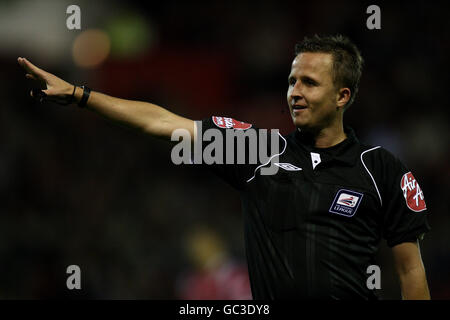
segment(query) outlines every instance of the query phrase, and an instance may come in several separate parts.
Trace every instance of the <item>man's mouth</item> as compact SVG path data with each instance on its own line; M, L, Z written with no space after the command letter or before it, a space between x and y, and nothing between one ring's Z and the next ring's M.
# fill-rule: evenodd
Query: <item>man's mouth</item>
M292 108L293 111L297 111L302 110L307 108L307 106L297 105L293 105Z

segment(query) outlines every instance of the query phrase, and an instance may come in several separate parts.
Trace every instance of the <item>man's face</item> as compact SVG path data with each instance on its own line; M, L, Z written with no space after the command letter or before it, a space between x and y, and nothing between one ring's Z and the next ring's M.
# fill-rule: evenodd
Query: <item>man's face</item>
M337 92L334 85L332 77L332 68L333 58L331 54L325 53L312 53L306 52L298 55L294 60L291 67L291 71L288 79L289 83L287 94L287 100L292 118L295 126L299 128L310 129L321 129L329 126L337 116L336 107Z

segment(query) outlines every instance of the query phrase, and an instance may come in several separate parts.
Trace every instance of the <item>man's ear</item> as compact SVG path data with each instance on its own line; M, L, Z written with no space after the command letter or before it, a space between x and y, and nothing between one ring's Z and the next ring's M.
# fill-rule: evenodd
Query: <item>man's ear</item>
M337 93L337 102L336 100L337 107L342 107L342 108L347 104L350 99L351 95L351 92L349 88L341 88Z

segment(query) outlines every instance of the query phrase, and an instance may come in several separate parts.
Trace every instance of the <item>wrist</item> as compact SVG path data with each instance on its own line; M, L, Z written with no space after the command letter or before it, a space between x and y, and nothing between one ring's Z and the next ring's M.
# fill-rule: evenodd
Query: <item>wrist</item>
M69 85L70 86L63 91L63 95L60 97L63 99L55 100L56 103L63 105L68 105L73 103L74 101L74 97L76 86L74 85Z
M82 97L83 93L83 89L78 86L75 86L75 90L74 97L72 101L73 104L78 104L80 101Z

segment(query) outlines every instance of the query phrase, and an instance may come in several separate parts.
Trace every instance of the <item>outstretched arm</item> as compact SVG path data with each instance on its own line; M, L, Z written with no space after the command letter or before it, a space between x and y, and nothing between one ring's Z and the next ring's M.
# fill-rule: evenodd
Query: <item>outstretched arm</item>
M194 121L177 115L157 105L145 102L117 98L98 92L92 91L85 107L117 123L137 130L153 136L165 139L170 140L172 132L176 129L184 129L188 130L193 140L194 137ZM74 98L71 103L78 103L81 99L83 92L82 88L73 85L37 67L25 58L18 58L18 62L27 72L26 77L46 84L47 89L42 91L47 95L46 99L56 102L61 101L68 101L74 91Z
M420 248L418 242L407 242L396 245L392 249L395 265L400 281L402 296L403 300L430 300L430 295L425 271L420 252Z

